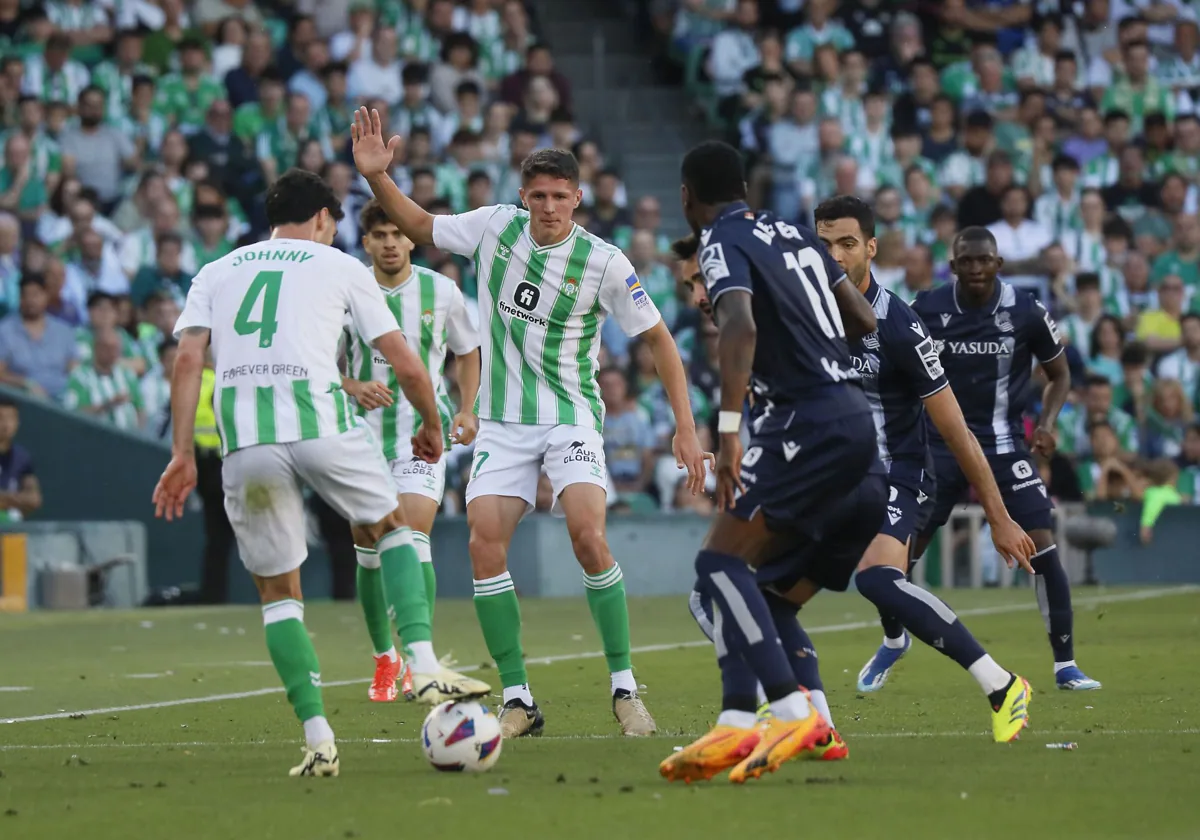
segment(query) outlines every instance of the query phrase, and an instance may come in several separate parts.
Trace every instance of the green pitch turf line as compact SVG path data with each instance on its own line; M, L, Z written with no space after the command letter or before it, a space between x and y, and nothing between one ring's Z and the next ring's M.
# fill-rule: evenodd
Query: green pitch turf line
M1 725L71 718L76 715L109 714L242 699L282 693L283 687L276 686L254 690L114 707L73 711L66 711L0 720ZM1153 588L1077 599L1074 603L1075 607L1148 600L1200 592L1200 585ZM983 616L1037 610L1037 602L1031 599L1028 603L992 606L956 611L960 617ZM527 665L543 665L603 657L603 651L591 651L527 659ZM844 632L875 628L879 622L872 620L805 628L810 634ZM712 644L706 638L675 643L640 646L632 649L635 654L669 651L682 648L703 647ZM328 688L370 683L369 677L357 679L325 682L323 686ZM478 666L466 666L458 669L464 673L478 670Z

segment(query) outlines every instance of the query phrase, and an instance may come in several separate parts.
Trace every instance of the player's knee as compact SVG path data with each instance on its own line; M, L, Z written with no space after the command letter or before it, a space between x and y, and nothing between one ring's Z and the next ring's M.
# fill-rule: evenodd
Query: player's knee
M303 599L299 569L282 575L267 577L254 576L254 580L260 595L260 599L263 604L284 600L295 600L299 601Z
M879 534L871 541L858 566L859 571L878 566L887 566L906 571L908 563L907 544L901 543L895 538L885 534Z
M381 520L373 524L353 526L352 531L356 544L365 547L372 547L387 534L405 525L406 523L402 507L398 505L395 509Z
M609 569L613 564L603 529L596 526L586 526L572 529L570 536L575 554L584 572L593 575Z

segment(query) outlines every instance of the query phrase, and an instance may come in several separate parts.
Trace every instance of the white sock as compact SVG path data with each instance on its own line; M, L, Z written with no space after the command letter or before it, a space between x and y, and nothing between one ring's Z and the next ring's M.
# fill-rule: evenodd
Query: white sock
M904 648L907 640L907 634L905 631L901 636L895 639L885 636L883 642L885 647L895 650Z
M611 673L611 692L615 694L615 692L622 689L635 694L637 687L632 670L627 669L620 671Z
M378 553L375 549L361 547L356 545L355 548L357 562L361 566L368 569L381 569L381 561Z
M413 531L413 544L421 563L432 563L431 547L429 536L419 531Z
M807 718L811 712L811 708L804 694L797 690L783 698L770 703L770 709L773 715L780 720L787 721L795 721Z
M985 654L968 668L970 675L975 678L985 694L990 694L1006 687L1012 678L1010 673L998 665L990 655Z
M393 646L387 651L381 654L377 654L376 658L383 656L385 656L394 662L398 660L398 655L395 647Z
M334 733L326 718L322 716L316 716L303 722L307 745L309 749L314 750L322 744L334 741Z
M1054 670L1055 674L1064 669L1070 667L1076 667L1076 663L1075 660L1071 660L1064 662L1056 662L1054 665Z
M407 647L410 653L410 663L414 672L426 675L435 674L442 668L434 652L431 641L419 641L410 643Z
M518 699L527 706L533 706L534 703L528 683L515 686L507 687L503 688L503 702L506 703L514 699Z
M809 692L809 700L811 704L821 715L832 729L834 725L829 705L824 691L820 690L814 690Z
M757 702L760 707L767 703L767 698L761 683L756 682L756 696Z
M718 725L735 727L742 729L752 729L755 725L757 720L755 714L750 712L734 710L724 710L720 714L717 720Z

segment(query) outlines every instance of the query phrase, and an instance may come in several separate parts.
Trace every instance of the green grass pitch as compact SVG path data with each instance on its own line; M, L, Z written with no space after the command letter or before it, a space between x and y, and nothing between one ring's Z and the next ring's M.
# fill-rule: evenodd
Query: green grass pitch
M965 672L935 652L916 644L882 693L857 695L856 673L879 641L871 606L857 595L822 594L801 614L817 645L836 724L850 745L851 758L841 763L796 762L741 789L720 778L704 785L669 785L657 776L657 762L711 725L719 705L719 682L711 649L701 644L682 597L631 601L637 679L660 728L654 739L621 739L609 709L608 678L584 601L524 601L525 639L532 687L547 717L545 738L506 743L496 769L481 776L438 774L426 765L416 741L424 707L367 702L370 647L355 604L312 603L305 618L321 658L328 714L342 747L342 777L300 781L285 774L300 757L301 733L268 662L256 608L227 608L0 616L0 837L96 840L451 837L524 838L820 837L825 838L1200 838L1200 674L1195 667L1200 636L1200 587L1076 591L1077 656L1089 674L1104 682L1103 691L1073 694L1053 690L1048 644L1030 590L950 592L947 598L998 662L1027 676L1034 687L1032 726L1016 745L993 745L987 703ZM452 651L462 666L483 664L486 652L469 602L442 602L436 615L438 653ZM1079 743L1072 753L1045 748L1061 740Z

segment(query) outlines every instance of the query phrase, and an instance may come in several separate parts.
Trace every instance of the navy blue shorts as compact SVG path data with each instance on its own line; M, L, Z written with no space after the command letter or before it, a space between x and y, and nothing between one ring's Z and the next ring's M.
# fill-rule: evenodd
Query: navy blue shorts
M1018 525L1027 532L1052 528L1052 505L1031 454L1022 446L1012 453L1002 454L990 454L986 456L1009 514ZM954 507L966 501L969 484L957 462L948 451L936 447L933 451L936 474L936 501L931 517L922 531L922 535L931 535L947 522Z
M919 535L931 519L934 510L936 495L936 483L932 475L925 474L922 480L916 483L889 479L889 494L886 514L879 532L890 536L903 543Z
M811 580L823 589L845 591L865 551L879 531L879 522L884 519L889 491L885 476L878 474L864 476L857 487L830 509L822 525L822 535L819 539L807 540L795 549L758 569L757 580L760 587L785 594L802 579Z
M748 521L761 512L772 530L792 531L816 539L821 538L821 525L834 505L851 494L869 473L882 474L882 466L878 460L873 420L867 412L816 421L802 421L793 410L775 407L754 431L741 463L741 479L747 491L736 500L731 514Z

